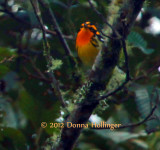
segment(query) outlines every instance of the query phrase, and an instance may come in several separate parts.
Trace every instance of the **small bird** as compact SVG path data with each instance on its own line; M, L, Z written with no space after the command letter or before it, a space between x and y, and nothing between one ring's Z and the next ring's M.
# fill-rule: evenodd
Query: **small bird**
M96 26L92 24L88 21L86 22L81 24L80 30L79 31L77 35L76 42L76 49L78 53L78 55L80 59L85 66L90 67L92 66L98 53L100 49L101 43L102 42L104 41L103 37L101 36L99 31L97 30Z

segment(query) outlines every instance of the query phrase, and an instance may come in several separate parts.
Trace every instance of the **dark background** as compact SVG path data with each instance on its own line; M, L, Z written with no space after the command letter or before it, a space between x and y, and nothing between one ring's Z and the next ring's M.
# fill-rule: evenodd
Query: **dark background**
M50 128L49 123L61 122L67 115L58 98L55 91L51 86L51 80L47 73L49 69L54 71L55 76L59 83L60 89L65 101L68 105L67 109L70 111L74 109L74 104L78 102L78 93L77 89L86 81L85 72L80 61L77 57L75 46L76 35L82 22L90 21L96 25L99 29L103 29L107 35L109 28L93 10L85 0L74 1L72 0L49 0L49 5L55 16L58 24L74 56L78 63L78 73L75 67L71 57L66 55L64 48L55 31L55 27L52 23L47 10L40 5L41 14L44 24L47 28L47 39L50 50L50 55L54 59L50 68L47 67L45 44L42 37L42 33L37 19L32 6L29 0L0 0L0 150L23 150L42 149L49 150L57 144L60 136L60 129L56 128ZM108 121L108 123L112 123L125 125L139 122L144 119L150 114L149 121L145 121L129 128L119 129L113 131L107 130L84 129L74 149L77 150L98 149L129 150L145 150L147 149L160 150L160 104L158 103L160 94L160 68L158 72L160 64L160 2L156 0L146 1L140 14L126 41L129 60L129 65L132 81L123 89L108 99L103 101L95 110L93 115L90 120L94 122L103 121ZM116 12L123 2L120 0L110 1L112 0L99 0L97 1L92 1L97 10L101 12L104 17L108 17L108 21L113 22L109 15ZM108 89L112 89L124 82L125 74L124 56L122 52L119 60L117 72L113 75L113 79L109 84ZM48 126L44 128L41 127L41 122L47 122ZM103 90L102 94L107 92ZM153 27L157 22L157 26ZM159 30L155 33L155 29Z

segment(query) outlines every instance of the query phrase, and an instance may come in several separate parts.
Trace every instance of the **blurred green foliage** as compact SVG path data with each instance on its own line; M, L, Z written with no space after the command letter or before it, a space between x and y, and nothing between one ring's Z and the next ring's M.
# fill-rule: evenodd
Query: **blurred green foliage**
M42 33L39 27L39 23L35 15L29 0L0 0L0 150L16 150L51 149L51 145L55 145L58 141L60 133L60 128L50 128L51 123L62 122L68 114L62 108L59 100L50 84L50 78L47 73L47 63L44 57ZM111 123L116 123L125 124L138 122L146 117L151 111L156 104L158 109L153 113L151 120L134 128L128 128L110 131L111 130L98 130L84 129L76 145L75 150L101 149L124 150L145 150L149 149L160 150L160 106L157 102L160 98L160 70L158 73L158 68L160 65L160 55L159 51L160 43L160 33L154 34L151 32L146 32L146 28L150 27L149 20L154 17L160 18L160 2L155 0L151 1L148 0L145 4L139 20L137 20L132 30L127 39L127 49L129 57L129 64L132 80L125 88L107 100L101 105L97 107L94 113L101 120ZM49 4L55 15L60 28L65 36L71 50L78 63L78 71L70 61L70 57L66 56L63 46L56 35L47 33L47 38L53 59L53 65L51 68L54 72L65 100L68 104L69 111L74 110L74 103L79 102L75 98L78 94L77 90L85 80L85 74L77 57L75 46L76 35L82 22L89 21L97 25L98 28L108 28L101 19L90 7L86 0L72 1L74 0L49 0ZM119 85L124 81L125 73L124 57L122 53L116 72L113 76L110 85L107 90L113 89ZM122 1L115 0L115 3L111 0L100 0L98 1L92 1L95 7L106 17L113 12L108 12L111 5L116 7L120 5ZM46 27L50 30L54 32L54 27L46 10L40 6L42 18ZM41 122L45 122L49 125L45 128L41 127ZM102 91L103 95L107 91Z

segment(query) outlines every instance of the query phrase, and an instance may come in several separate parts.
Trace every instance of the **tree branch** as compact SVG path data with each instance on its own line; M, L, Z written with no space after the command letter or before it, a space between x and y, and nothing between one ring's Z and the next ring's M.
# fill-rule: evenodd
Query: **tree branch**
M9 57L3 57L5 58L1 60L0 63L0 64L8 62L12 62L13 60L16 56L17 55L13 55Z
M121 49L121 42L120 40L116 40L117 36L118 35L113 32L110 37L113 37L113 39L108 39L107 45L105 42L102 49L99 53L92 68L91 72L89 75L89 79L92 84L84 89L86 92L82 101L80 104L78 104L71 114L67 119L64 123L71 122L74 124L85 124L88 120L93 111L99 103L100 102L96 100L97 90L101 90L105 89L106 84L108 83L112 75L113 70L117 63L119 58L119 54ZM140 1L134 0L128 0L126 3L126 0L121 10L117 14L125 13L126 14L125 18L126 20L125 37L127 36L130 31L131 26L132 27L135 20L138 14L142 7L144 0ZM58 147L55 149L60 150L71 150L80 134L82 129L80 128L67 128L67 126L65 126L62 130L61 134L61 138ZM121 21L121 17L117 17L113 25L115 31L117 31L120 35L122 38L123 27Z
M29 77L38 79L42 81L44 81L48 83L51 83L52 81L48 79L41 76L36 75L29 72L26 68L27 67L23 67L24 72L29 76Z
M150 120L157 107L157 103L152 109L148 116L141 121L137 123L123 125L118 128L114 128L116 129L119 129L130 128L139 126ZM102 129L100 130L105 129L110 129L110 127L102 127L104 128L99 127L101 128L89 128L92 129Z
M118 128L114 128L116 129L120 129L127 128L135 127L139 126L152 119L153 118L151 118L158 106L159 102L159 94L157 90L155 89L156 94L157 94L155 106L152 108L150 113L141 121L137 123L123 125ZM109 127L105 127L107 128L104 127L102 128L90 128L93 129L111 129Z
M37 67L30 57L29 57L25 55L21 55L23 58L24 56L24 60L25 59L30 63L37 75L34 74L29 72L25 66L24 65L23 69L28 76L34 78L36 78L40 80L44 81L48 83L52 83L52 80L48 79L47 80L47 76L46 78L45 76Z
M12 12L10 11L6 8L2 9L0 9L0 12L2 12L9 15L10 17L18 22L26 25L31 28L40 28L39 26L33 26L31 27L31 24L28 22L22 19L17 16ZM56 36L58 34L56 32L51 30L47 29L43 26L44 29L46 33L47 33L53 36ZM73 39L73 36L71 35L63 35L62 34L63 38L71 40Z
M122 36L121 40L123 51L125 57L125 61L126 73L126 78L124 82L121 84L123 85L121 85L114 90L109 92L108 93L104 95L99 97L99 98L96 99L99 100L99 101L107 98L110 96L114 95L115 94L119 91L123 89L126 84L130 81L130 74L128 60L128 56L126 47L125 36L125 31L124 33L125 27L125 21L124 23L125 18L120 18L124 20L121 20L123 25L122 28L123 26L123 33L122 31L123 36Z
M47 10L51 18L51 21L54 26L56 32L59 38L59 39L63 46L66 54L67 56L71 56L72 57L73 56L71 51L68 45L66 40L64 38L60 28L54 15L54 14L49 5L48 2L44 2L43 0L38 0L43 7Z
M37 0L30 0L31 3L34 10L36 16L40 24L41 29L43 34L44 45L44 49L46 52L46 53L45 57L48 64L48 70L52 65L52 58L50 54L49 44L48 44L46 36L46 30L45 32L43 22L40 16L40 14L41 14L39 9ZM66 107L66 103L65 103L62 95L60 90L59 83L56 79L54 75L54 72L52 71L47 73L49 74L49 75L52 81L51 84L52 88L54 88L56 92L55 93L59 99L62 105L62 107L66 108L64 107Z
M92 0L88 0L88 2L90 6L93 10L94 12L95 10L95 12L103 21L105 23L111 28L113 33L115 33L118 37L119 39L120 37L120 36L118 32L113 28L113 26L108 23L106 19L94 6L91 1ZM108 36L107 36L107 37L111 38ZM105 36L106 36L106 35L105 34Z

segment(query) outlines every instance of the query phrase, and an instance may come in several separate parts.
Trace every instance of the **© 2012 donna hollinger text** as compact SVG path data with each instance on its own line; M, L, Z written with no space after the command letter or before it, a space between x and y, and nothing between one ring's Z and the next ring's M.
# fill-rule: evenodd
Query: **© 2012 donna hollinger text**
M94 129L98 128L96 129L101 128L106 128L112 130L116 129L114 128L118 128L122 125L120 124L109 124L104 121L99 122L101 123L95 123L97 122L93 123L93 122L89 124L77 124L70 122L66 122L66 127L69 128L96 128ZM50 123L50 128L64 128L65 124L63 123Z

